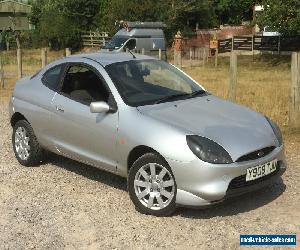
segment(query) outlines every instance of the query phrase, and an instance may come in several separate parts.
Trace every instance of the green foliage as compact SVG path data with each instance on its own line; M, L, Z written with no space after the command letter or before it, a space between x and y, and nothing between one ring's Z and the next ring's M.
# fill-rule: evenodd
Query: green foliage
M262 14L258 18L258 23L262 26L268 26L275 31L279 31L282 35L291 35L291 36L300 34L300 0L264 0L263 2L264 10Z
M216 16L214 13L213 2L210 0L204 0L200 1L196 0L155 0L157 1L147 0L142 1L134 0L111 0L109 1L105 1L102 6L102 10L97 17L97 21L100 27L100 29L114 32L118 29L114 24L116 20L137 21L162 21L167 24L166 33L167 38L171 38L177 30L183 31L183 34L188 33L195 29L197 23L199 24L199 28L209 28L217 24Z
M241 23L243 21L248 21L252 20L253 13L253 9L254 5L259 1L255 0L216 0L214 1L215 11L219 20L218 20L220 24L228 24L237 25Z
M36 30L29 35L32 40L32 44L39 44L44 46L50 44L52 48L57 49L68 47L75 49L79 48L81 44L80 32L96 29L102 31L106 31L113 35L119 29L115 24L116 21L124 20L129 21L161 21L167 24L165 31L168 40L170 40L179 29L186 37L193 33L197 23L199 28L211 28L216 27L220 24L230 24L237 25L244 21L252 21L253 7L256 3L260 3L266 6L264 12L258 18L258 23L262 26L270 26L284 34L294 34L300 32L300 0L200 0L145 0L141 1L137 0L32 0L32 12L30 16L31 23L36 26Z
M76 24L72 20L72 19L61 14L57 14L53 12L47 12L47 14L43 15L41 19L40 24L39 30L42 41L47 41L52 49L57 49L69 47L73 49L78 49L80 46L80 30Z
M96 26L95 21L95 17L99 11L99 1L87 0L37 0L32 3L32 12L29 18L32 24L36 25L36 31L33 35L34 43L38 43L44 46L49 44L52 49L60 49L65 47L69 47L76 50L81 47L81 41L80 32L83 30L89 30Z

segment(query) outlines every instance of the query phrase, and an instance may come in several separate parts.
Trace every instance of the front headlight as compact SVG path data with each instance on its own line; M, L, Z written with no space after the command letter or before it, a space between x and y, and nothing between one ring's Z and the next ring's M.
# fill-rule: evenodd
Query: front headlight
M218 164L228 164L233 162L228 152L221 146L215 142L211 140L204 137L193 135L187 135L186 137L187 143L192 152L199 158L204 161L209 163Z
M275 135L278 141L280 147L283 143L283 139L281 131L278 125L267 117L265 115L265 117L269 123L271 127L272 128Z

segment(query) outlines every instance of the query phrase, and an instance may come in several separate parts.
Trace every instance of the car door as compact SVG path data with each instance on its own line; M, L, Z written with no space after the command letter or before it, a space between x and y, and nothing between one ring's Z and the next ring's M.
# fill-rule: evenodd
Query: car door
M62 75L64 71L65 63L61 63L57 65L51 66L41 75L37 74L32 77L33 83L35 86L35 90L34 95L27 95L34 97L29 101L34 105L31 107L32 116L30 117L30 121L33 127L38 138L40 144L44 147L50 150L55 150L54 144L53 129L53 124L51 119L52 113L52 106L51 104L54 96L55 96L57 89L60 85Z
M79 161L110 171L115 172L117 163L115 152L116 152L116 137L118 122L118 112L110 113L90 113L90 103L93 101L98 101L113 102L113 97L108 88L103 78L95 68L81 63L70 63L67 67L61 89L55 96L52 103L54 111L53 119L55 119L56 127L56 146L58 151L62 154Z

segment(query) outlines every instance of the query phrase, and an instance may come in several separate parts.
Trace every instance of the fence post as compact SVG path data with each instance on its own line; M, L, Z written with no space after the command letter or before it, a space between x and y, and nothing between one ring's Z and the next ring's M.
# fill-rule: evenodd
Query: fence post
M178 65L181 70L182 68L182 51L178 51L177 54L178 52Z
M201 48L201 50L202 54L201 52L202 57L202 61L203 67L205 64L205 62L206 58L205 60L206 54L205 48Z
M292 53L291 72L292 76L292 80L290 88L289 107L289 126L292 128L300 128L300 52L294 52Z
M232 38L232 44L231 51L234 51L234 35Z
M142 55L145 55L145 50L146 49L142 48Z
M91 29L89 32L89 36L92 48L93 47L94 47L92 35Z
M230 61L230 79L229 86L228 99L232 100L230 101L235 101L236 97L237 78L237 55L235 51L233 51L231 52Z
M0 55L0 83L2 88L6 87L4 85L4 75L3 62L2 55Z
M173 53L174 55L173 54L174 60L174 64L176 67L177 60L177 56L176 58L177 54L175 48L174 49Z
M189 57L190 61L190 67L192 67L193 51L192 48L190 48L189 53L190 59Z
M215 61L214 64L215 62L215 67L219 66L218 65L218 48L216 48L215 53Z
M254 35L252 35L252 59L254 62L254 43L255 39Z
M46 66L47 62L47 48L42 48L41 50L41 54L42 68L44 68Z
M162 50L160 49L159 48L158 55L159 60L163 59L162 58Z
M22 51L19 47L17 50L17 73L18 79L21 79L22 77Z
M280 53L281 41L280 36L278 36L278 55L280 55Z
M66 57L71 55L71 51L70 48L66 48L65 53L66 53Z

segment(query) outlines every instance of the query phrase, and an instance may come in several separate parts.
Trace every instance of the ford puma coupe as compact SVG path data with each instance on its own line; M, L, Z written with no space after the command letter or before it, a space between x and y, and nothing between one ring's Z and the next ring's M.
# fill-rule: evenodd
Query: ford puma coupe
M12 143L17 160L24 166L38 165L47 150L105 170L127 178L129 195L137 210L143 213L162 216L171 214L177 206L199 207L217 203L229 197L238 195L261 188L273 182L286 170L286 164L281 133L277 125L266 117L247 108L213 96L186 74L170 64L147 56L128 53L100 53L76 55L55 61L34 75L17 81L9 107L11 124L13 128Z

